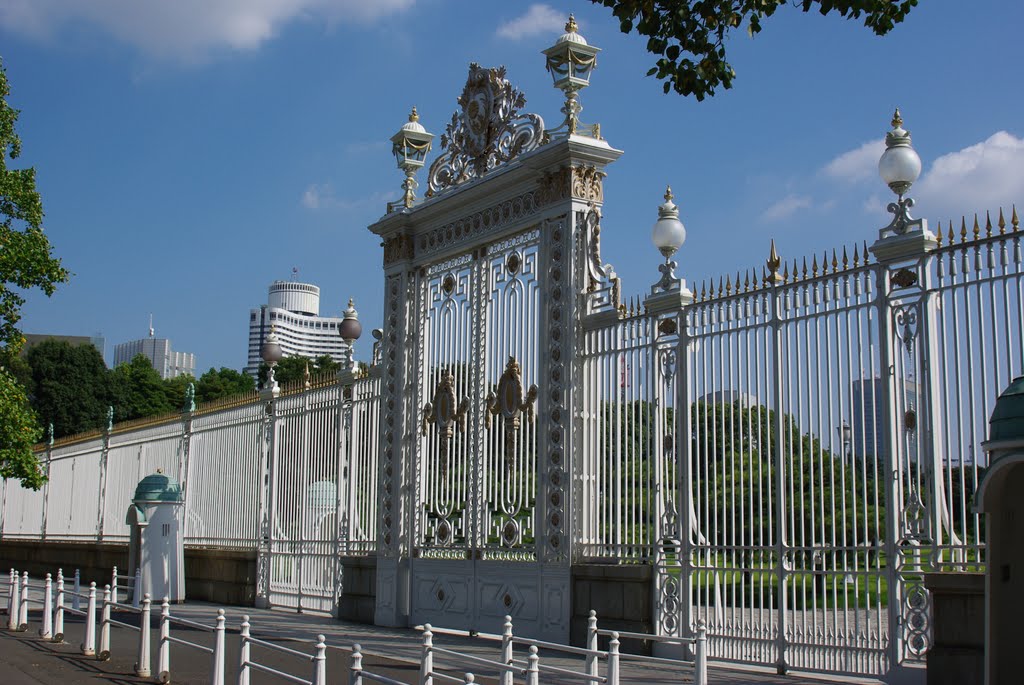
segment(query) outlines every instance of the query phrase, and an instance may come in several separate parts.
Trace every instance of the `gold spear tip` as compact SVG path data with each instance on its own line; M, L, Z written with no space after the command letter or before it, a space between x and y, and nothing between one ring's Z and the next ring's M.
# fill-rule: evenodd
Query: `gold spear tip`
M571 33L576 33L578 30L578 26L574 18L573 14L569 14L569 19L564 28L566 32Z
M414 105L411 110L409 117L409 122L419 122L419 117L416 106Z
M664 197L667 203L673 201L674 196L671 189L670 185L666 185L666 191Z
M348 303L349 307L354 307L354 298L350 297Z
M894 129L902 126L903 122L900 111L897 106L894 113L891 123Z

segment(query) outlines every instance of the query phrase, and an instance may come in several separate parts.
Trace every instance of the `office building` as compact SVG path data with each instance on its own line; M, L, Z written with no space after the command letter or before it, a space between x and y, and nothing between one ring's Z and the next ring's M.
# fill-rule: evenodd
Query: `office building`
M151 324L149 331L149 337L119 344L114 347L114 366L129 362L136 356L140 354L146 357L164 380L187 374L194 375L195 371L195 355L187 352L173 352L170 339L155 338L154 331Z

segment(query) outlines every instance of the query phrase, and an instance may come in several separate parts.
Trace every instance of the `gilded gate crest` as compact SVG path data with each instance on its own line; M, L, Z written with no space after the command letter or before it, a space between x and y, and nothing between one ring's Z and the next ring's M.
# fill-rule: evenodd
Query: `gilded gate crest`
M454 388L455 378L450 369L441 373L431 402L426 403L423 408L422 430L423 436L427 435L428 428L432 423L436 428L439 452L442 456L441 469L442 475L447 473L448 460L447 451L448 443L454 435L454 426L458 425L460 432L465 430L465 417L469 407L468 398L463 398L461 402L457 402Z
M531 422L534 416L533 405L537 397L538 390L536 385L531 385L525 397L523 397L520 365L513 356L510 356L504 372L499 380L496 391L489 394L487 401L487 411L492 424L494 417L499 416L503 420L505 437L504 444L504 454L506 471L511 472L515 456L516 436L521 423L521 417L524 412Z

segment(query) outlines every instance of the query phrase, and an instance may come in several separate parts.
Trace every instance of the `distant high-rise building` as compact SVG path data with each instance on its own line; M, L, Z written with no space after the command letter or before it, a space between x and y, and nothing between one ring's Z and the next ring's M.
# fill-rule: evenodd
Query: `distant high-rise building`
M856 380L851 384L853 402L851 427L853 456L872 456L882 463L889 457L889 445L883 437L885 428L885 407L882 394L882 378ZM916 395L919 386L914 381L905 379L903 383L911 408L917 404Z
M85 344L91 344L98 350L105 363L105 340L101 335L91 336L57 335L43 334L24 334L25 344L22 350L22 354L26 354L30 348L46 340L54 340L66 342L73 346Z
M148 338L130 341L116 345L114 351L114 366L129 362L136 356L140 354L146 357L164 380L187 374L194 375L195 369L195 355L191 353L172 351L170 339L155 337L151 318Z
M312 359L326 354L336 361L343 361L347 346L339 336L338 327L343 319L339 317L323 317L319 316L320 290L316 285L294 281L279 281L272 282L269 288L267 304L250 310L248 356L245 372L256 378L261 361L260 350L265 338L273 326L285 356L302 356Z

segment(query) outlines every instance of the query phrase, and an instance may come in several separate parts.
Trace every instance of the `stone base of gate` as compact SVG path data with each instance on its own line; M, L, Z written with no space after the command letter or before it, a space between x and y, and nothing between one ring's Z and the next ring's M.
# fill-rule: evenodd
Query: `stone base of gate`
M984 681L985 651L985 575L981 573L925 573L925 584L932 596L932 625L933 643L927 655L927 685L966 685L972 683L980 684Z
M375 616L377 560L376 556L361 556L357 557L342 557L343 574L342 576L343 588L338 607L338 619L362 623L373 624Z
M572 565L572 614L570 630L571 644L579 646L585 646L587 622L591 609L597 613L599 628L652 634L654 626L652 621L653 581L652 567L648 565L594 564ZM628 653L651 654L651 645L644 641L623 638L621 642L621 650ZM607 649L607 638L601 637L600 648Z

